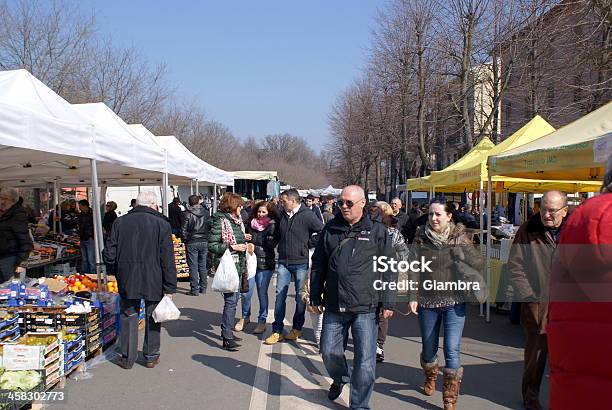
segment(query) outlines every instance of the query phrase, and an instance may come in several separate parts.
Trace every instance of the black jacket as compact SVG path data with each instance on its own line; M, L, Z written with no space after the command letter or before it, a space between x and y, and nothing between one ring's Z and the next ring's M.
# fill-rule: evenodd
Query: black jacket
M18 257L16 263L18 264L26 260L33 247L32 241L28 229L27 215L21 204L17 203L0 216L0 258L13 257Z
M80 240L83 241L89 240L94 238L93 215L91 208L88 212L83 212L79 213L78 218L78 232Z
M115 221L103 253L104 263L116 266L118 285L121 297L129 299L144 299L148 301L160 301L164 294L171 294L176 292L177 275L176 271L170 225L167 219L158 212L150 208L142 206L137 206L125 215Z
M170 223L172 229L181 229L183 224L183 212L178 204L173 202L168 205L168 215Z
M395 301L395 292L390 290L376 291L373 283L379 279L388 282L397 281L397 274L389 271L382 274L374 270L373 257L377 256L396 257L391 238L384 224L365 216L352 227L340 216L335 218L326 225L314 253L310 281L311 305L324 305L326 309L335 312L369 313L375 311L381 303L384 308L390 309Z
M112 226L114 222L118 217L115 211L109 211L104 214L102 225L105 232L108 233L111 231Z
M317 242L318 236L323 227L322 223L312 211L302 204L294 216L291 219L286 212L281 212L279 226L280 240L278 245L279 263L294 264L309 264L309 248L314 248Z
M323 223L324 223L324 221L321 210L318 206L314 205L313 205L311 209L311 211L313 211L319 220Z
M208 238L210 226L210 214L208 209L201 205L196 205L188 208L183 214L182 234L186 243L195 242L206 242Z
M250 223L245 230L252 235L252 242L255 246L255 254L257 257L257 269L262 270L275 270L275 248L278 242L278 234L276 221L272 220L266 229L261 232L251 228Z

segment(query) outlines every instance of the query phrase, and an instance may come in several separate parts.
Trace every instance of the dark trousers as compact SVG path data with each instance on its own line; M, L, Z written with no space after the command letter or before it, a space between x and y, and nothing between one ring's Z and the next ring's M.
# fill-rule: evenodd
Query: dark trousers
M524 352L524 368L522 382L522 394L524 402L538 401L539 397L540 389L546 365L548 353L547 340L546 334L540 334L536 331L525 328L526 340L526 344Z
M545 333L540 333L540 326L536 323L527 303L523 303L521 307L521 320L526 339L525 348L525 362L523 370L523 381L522 386L523 402L529 405L535 401L539 401L540 390L548 356L548 346Z
M140 312L140 299L129 299L121 298L120 303L120 319L121 323L120 340L120 353L127 362L128 366L133 366L138 356L138 316ZM147 362L152 362L159 358L160 352L160 338L161 324L154 321L152 314L160 301L145 301L145 334L143 348L143 353L144 357Z
M384 344L385 343L388 331L388 325L389 321L388 318L385 318L381 315L380 314L378 326L378 330L377 343L380 348L383 348Z
M14 276L17 263L17 257L11 256L7 256L9 257L0 258L0 284L13 278Z
M224 303L222 318L221 329L223 338L230 340L234 338L233 332L233 328L235 324L236 310L237 305L239 297L239 293L237 292L235 293L223 293Z
M187 261L190 272L190 283L191 291L194 292L207 288L207 263L208 243L204 240L199 242L191 242L186 245L187 257Z

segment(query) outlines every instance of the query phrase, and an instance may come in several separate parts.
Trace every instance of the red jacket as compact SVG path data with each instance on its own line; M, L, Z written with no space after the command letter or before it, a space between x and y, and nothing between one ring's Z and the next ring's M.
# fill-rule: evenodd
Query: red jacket
M603 194L587 201L576 209L567 221L561 235L551 279L551 301L547 328L551 370L550 409L609 408L612 389L612 368L610 358L612 347L612 194Z

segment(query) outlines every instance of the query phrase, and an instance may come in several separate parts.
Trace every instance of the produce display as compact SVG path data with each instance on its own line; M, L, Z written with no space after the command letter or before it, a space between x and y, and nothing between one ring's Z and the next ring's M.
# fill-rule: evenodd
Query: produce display
M177 277L189 277L189 268L187 262L187 258L185 244L177 237L173 234L172 239L174 250L175 262L177 273Z
M42 379L41 375L39 372L32 370L10 371L5 371L4 368L0 368L0 389L5 390L13 390L28 391L33 389L41 383Z
M86 290L91 291L96 291L98 288L98 284L85 275L79 274L71 274L70 276L63 278L68 286L68 290L73 292L77 292ZM61 278L57 274L54 278L56 279Z

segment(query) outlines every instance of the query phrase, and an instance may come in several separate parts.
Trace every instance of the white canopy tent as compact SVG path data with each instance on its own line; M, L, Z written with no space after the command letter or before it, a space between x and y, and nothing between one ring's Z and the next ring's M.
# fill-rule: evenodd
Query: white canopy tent
M162 192L167 192L167 184L172 183L179 184L196 180L196 192L199 192L199 184L202 183L207 185L214 186L214 206L216 211L217 195L217 185L224 186L229 186L233 185L233 176L231 172L224 171L209 164L197 157L189 150L174 136L155 136L145 127L141 124L132 124L127 126L136 133L140 135L155 139L164 148L166 155L164 159L165 168L168 174L168 179ZM165 210L168 202L164 202L164 208Z
M28 174L51 175L62 172L66 174L73 173L81 161L88 163L90 159L95 158L94 134L94 126L85 119L64 100L25 70L0 71L0 183L7 186L9 181L20 181L26 179Z
M94 195L93 204L96 266L99 273L101 265L101 246L102 233L100 207L95 198L97 194L97 166L95 152L95 127L68 103L25 70L0 72L0 182L6 186L17 176L18 182L27 183L26 178L39 178L46 175L69 175L78 171L81 164L88 164ZM56 203L59 198L57 178L54 178Z

